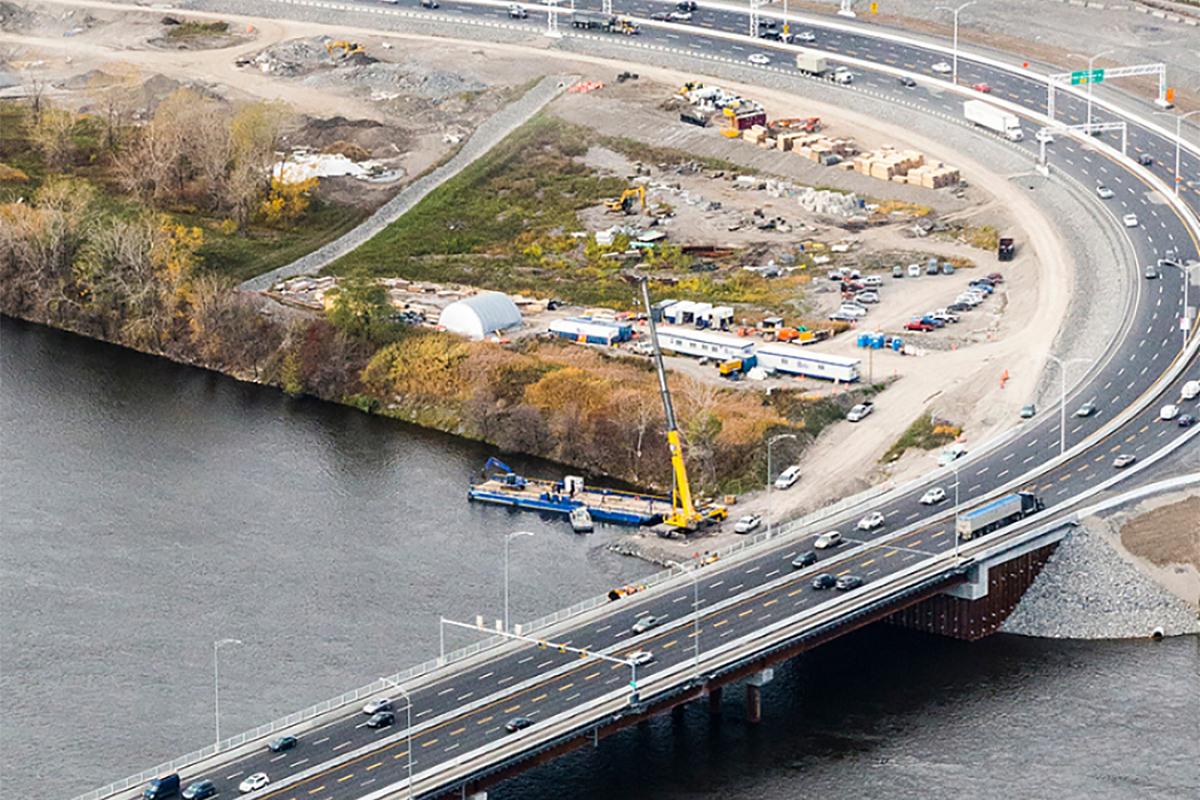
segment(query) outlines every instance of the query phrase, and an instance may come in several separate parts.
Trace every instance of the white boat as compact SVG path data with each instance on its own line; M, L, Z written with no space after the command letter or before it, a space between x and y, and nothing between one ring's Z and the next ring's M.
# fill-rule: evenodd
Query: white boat
M575 533L585 533L593 531L593 519L585 506L579 506L571 510L569 517L570 523Z

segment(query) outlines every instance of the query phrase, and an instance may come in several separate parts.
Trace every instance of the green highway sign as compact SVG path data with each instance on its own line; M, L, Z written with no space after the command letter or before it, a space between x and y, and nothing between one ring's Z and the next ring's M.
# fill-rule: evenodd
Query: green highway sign
M1070 76L1070 85L1078 85L1092 83L1102 83L1104 80L1105 69L1092 69L1091 71L1083 70L1072 72Z

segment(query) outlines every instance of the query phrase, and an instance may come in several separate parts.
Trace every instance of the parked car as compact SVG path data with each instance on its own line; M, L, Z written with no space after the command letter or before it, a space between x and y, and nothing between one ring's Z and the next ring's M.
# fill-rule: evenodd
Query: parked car
M1179 414L1180 408L1174 404L1169 404L1163 406L1160 410L1159 416L1161 420L1168 421L1176 418Z
M791 566L795 569L801 569L816 563L818 559L816 551L805 551L797 555L791 562Z
M941 328L945 326L945 321L931 316L923 316L920 321L924 323L932 325L935 328Z
M1003 283L1004 279L1002 274L998 272L989 273L986 278L991 281L995 284Z
M943 262L941 268L942 274L947 276L955 274L955 267L951 263L947 262Z
M292 749L298 745L298 739L294 736L288 735L284 735L270 741L268 745L269 751L277 753Z
M1096 188L1096 192L1099 197L1106 200L1114 197L1114 193L1110 188L1103 184L1098 184Z
M815 590L824 590L834 587L838 580L832 575L827 573L823 573L814 577L811 582L811 587Z
M247 793L255 791L268 785L270 781L268 775L263 772L256 772L246 777L238 786L239 793Z
M873 530L882 526L885 522L885 516L880 512L876 511L870 513L859 520L856 527L860 530L866 531Z
M898 279L903 278L905 273L903 267L899 265L897 265L892 268L892 277Z
M973 308L969 304L958 302L956 302L951 304L947 307L950 312L960 313L969 311Z
M960 321L960 317L946 309L947 310L939 310L926 315L934 319L939 320L945 323L957 323Z
M909 264L907 270L907 275L910 277L920 277L922 273L920 264Z
M631 629L633 633L638 634L643 633L661 624L662 618L651 615L646 615L638 619L634 624Z
M868 304L875 304L880 302L880 297L878 293L874 291L860 291L855 296L855 301Z
M862 283L868 287L881 287L883 284L883 279L878 275L869 275L862 278Z
M942 61L932 64L931 70L938 74L950 74L952 71L952 67L949 63Z
M1036 404L1026 404L1021 408L1020 417L1023 419L1029 419L1036 415Z
M213 781L206 779L202 779L191 783L183 790L182 795L183 800L204 800L217 794L217 790Z
M1113 468L1122 469L1136 462L1137 458L1135 455L1128 454L1124 454L1116 457L1113 462Z
M1123 215L1122 221L1126 228L1134 228L1139 226L1139 222L1137 216L1132 213Z
M774 483L775 488L781 490L789 488L797 482L800 477L800 469L799 465L792 465L779 474Z
M747 534L757 529L761 523L761 515L747 515L740 518L735 525L734 529L735 533L742 534Z
M864 582L862 578L853 574L847 574L838 578L835 585L837 590L842 591L846 591L858 588L862 586Z
M822 534L815 539L814 546L817 550L833 548L839 546L843 540L842 536L839 531L833 530Z
M1088 400L1075 411L1075 416L1083 418L1089 417L1096 413L1098 408L1096 403L1094 401Z
M904 329L910 331L929 332L934 330L937 328L932 324L919 319L917 320L912 320L904 325Z
M364 705L361 712L367 715L373 715L382 711L390 710L392 707L392 700L389 698L377 698Z
M650 663L655 659L651 651L640 650L628 654L627 659L637 666L642 666Z
M847 421L854 422L860 421L873 412L873 403L869 401L855 405L851 408L846 417Z
M505 728L507 732L514 733L529 727L533 724L533 721L527 717L519 716L511 719L506 723Z
M864 307L856 304L844 303L838 308L837 312L841 314L858 318L864 317L867 313L867 309Z
M919 502L923 505L934 505L943 502L946 498L946 491L941 487L933 487L925 492L921 497Z
M365 725L373 729L377 729L391 726L395 722L395 717L393 711L380 711L369 718Z

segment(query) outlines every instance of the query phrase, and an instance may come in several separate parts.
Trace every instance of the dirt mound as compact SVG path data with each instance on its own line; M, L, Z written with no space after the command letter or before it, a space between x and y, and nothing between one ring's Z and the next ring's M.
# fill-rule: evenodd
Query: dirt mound
M357 160L363 160L347 151L346 147L358 148L367 153L365 157L383 159L396 157L411 148L412 134L405 129L365 119L352 120L339 116L328 118L307 118L302 122L298 133L292 137L293 141L322 152L341 152Z
M1175 564L1190 565L1200 570L1200 530L1196 525L1196 520L1200 519L1200 497L1194 496L1174 504L1154 509L1124 524L1120 530L1120 539L1123 546L1132 553L1162 567Z
M12 2L0 2L0 30L12 32L20 32L25 31L32 27L38 17L35 13Z

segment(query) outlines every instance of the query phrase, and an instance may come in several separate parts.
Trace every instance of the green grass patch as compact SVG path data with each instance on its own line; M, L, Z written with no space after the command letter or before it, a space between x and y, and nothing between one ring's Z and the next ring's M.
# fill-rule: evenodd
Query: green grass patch
M168 38L179 39L226 35L229 31L229 26L227 22L221 21L212 22L186 21L179 25L170 27L167 33Z
M909 448L916 448L930 450L952 443L961 433L961 429L942 421L936 421L927 414L923 414L916 419L893 445L882 456L881 463L889 463L899 459Z
M659 164L676 165L690 162L694 162L706 169L716 171L723 171L733 174L751 174L750 170L732 162L717 158L697 155L676 149L653 146L637 140L626 137L602 137L597 139L597 144L619 153L632 160Z

